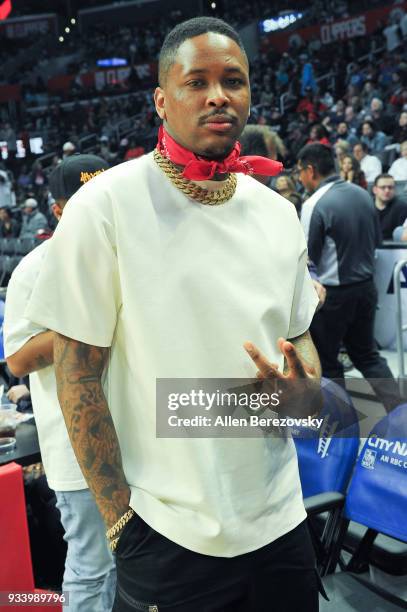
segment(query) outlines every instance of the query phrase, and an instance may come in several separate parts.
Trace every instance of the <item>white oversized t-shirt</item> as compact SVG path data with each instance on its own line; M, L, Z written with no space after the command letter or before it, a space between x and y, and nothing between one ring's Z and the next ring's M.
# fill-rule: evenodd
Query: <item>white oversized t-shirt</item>
M69 438L57 395L55 373L52 365L30 374L30 388L42 459L49 486L56 491L68 491L86 489L87 485L76 459ZM4 336L5 354L7 358L19 350L33 337L47 330L45 326L37 325L24 317L24 312L28 302L49 246L51 242L47 241L27 254L15 269L8 284L4 321Z
M112 168L82 187L66 205L26 313L31 320L81 342L111 348L104 389L119 439L125 475L131 489L130 505L151 527L173 541L193 551L209 555L231 557L261 548L296 527L305 517L294 445L291 439L262 439L156 438L156 378L243 378L256 375L256 368L241 345L250 339L272 360L283 366L283 358L276 345L277 337L293 338L308 330L318 299L306 267L307 257L305 239L294 208L281 197L250 177L238 175L237 191L231 200L220 206L204 206L188 198L171 184L149 155Z

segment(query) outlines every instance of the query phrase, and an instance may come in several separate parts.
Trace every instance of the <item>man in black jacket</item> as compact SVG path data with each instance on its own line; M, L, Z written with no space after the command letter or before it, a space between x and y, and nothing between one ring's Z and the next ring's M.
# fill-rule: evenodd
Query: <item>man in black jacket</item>
M402 225L407 218L407 201L395 196L395 179L389 174L379 174L374 181L373 191L375 198L375 205L381 228L383 240L392 240L393 231L397 227Z
M340 346L344 344L354 365L367 378L387 411L399 403L398 388L385 359L379 355L374 337L374 323L377 300L377 291L373 281L375 249L382 239L378 219L367 191L343 180L335 174L334 162L330 148L320 144L311 144L299 151L298 160L299 179L309 193L314 194L304 203L301 221L307 236L309 256L317 266L318 275L327 292L325 304L315 316L311 326L311 333L319 354L324 376L343 382L344 370L337 358Z

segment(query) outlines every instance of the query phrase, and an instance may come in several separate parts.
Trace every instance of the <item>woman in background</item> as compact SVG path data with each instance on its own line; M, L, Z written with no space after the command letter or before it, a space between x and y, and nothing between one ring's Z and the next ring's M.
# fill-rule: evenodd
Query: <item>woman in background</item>
M275 183L275 190L281 195L293 203L297 211L298 216L300 216L302 204L302 199L300 194L296 190L295 184L293 178L284 174L277 177Z
M340 175L342 179L348 182L356 184L365 189L367 189L367 182L363 171L361 170L359 162L351 155L344 155L340 161Z

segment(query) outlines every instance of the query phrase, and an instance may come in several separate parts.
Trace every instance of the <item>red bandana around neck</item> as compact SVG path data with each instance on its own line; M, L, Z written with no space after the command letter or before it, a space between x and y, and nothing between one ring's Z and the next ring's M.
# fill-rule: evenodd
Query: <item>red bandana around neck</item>
M226 158L221 161L212 161L201 158L197 156L192 152L177 143L168 133L163 126L159 127L157 148L160 153L176 165L184 166L182 176L188 179L196 181L200 181L212 179L215 174L238 173L274 176L280 173L283 169L283 164L261 156L240 156L241 145L237 140L232 151Z

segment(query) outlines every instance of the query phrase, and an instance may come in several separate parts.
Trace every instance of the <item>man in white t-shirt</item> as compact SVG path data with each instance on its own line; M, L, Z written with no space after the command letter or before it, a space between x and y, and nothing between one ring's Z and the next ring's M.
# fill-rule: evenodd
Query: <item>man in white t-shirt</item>
M161 51L155 105L163 124L155 152L112 168L86 185L68 202L25 314L33 321L55 331L55 362L59 397L75 452L107 526L107 536L115 552L118 579L114 611L155 610L207 612L274 609L313 612L318 609L318 587L313 550L307 531L295 450L291 437L242 437L225 434L211 437L205 428L189 435L181 428L159 436L160 419L169 407L159 403L163 379L194 391L198 379L242 379L259 375L273 380L301 378L305 386L318 387L320 365L308 331L318 300L307 270L305 239L294 208L246 173L273 174L277 163L263 158L241 157L237 140L248 118L250 102L248 61L238 34L225 22L212 18L196 18L178 25L168 34ZM312 414L319 409L306 406L305 398L295 407L301 414Z
M5 354L9 368L18 377L30 375L31 394L42 458L49 486L54 489L68 547L63 583L63 590L69 594L69 609L73 612L107 612L112 609L115 578L115 569L113 559L104 537L104 524L74 454L58 401L53 358L53 343L54 333L45 326L34 324L23 315L51 243L51 239L30 252L19 264L14 271L8 286L4 322ZM50 176L50 187L56 201L52 207L57 220L61 217L66 202L93 174L98 174L109 167L104 160L93 155L76 155L65 159ZM68 247L64 257L70 258Z
M374 182L375 178L382 172L382 164L378 157L374 155L370 155L368 151L368 146L363 142L359 142L354 145L353 150L354 157L359 161L361 169L365 176L368 183Z

